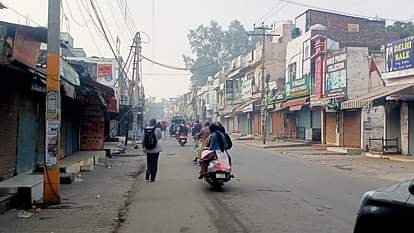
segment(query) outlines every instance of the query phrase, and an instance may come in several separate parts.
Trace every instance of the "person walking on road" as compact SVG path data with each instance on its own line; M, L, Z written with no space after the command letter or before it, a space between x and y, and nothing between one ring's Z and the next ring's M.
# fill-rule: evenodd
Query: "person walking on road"
M145 176L145 179L148 181L154 182L157 174L158 167L158 163L159 155L162 150L159 140L162 139L162 134L161 130L157 125L157 123L155 119L151 119L149 125L149 127L144 128L144 136L143 145L144 151L147 155L147 168Z

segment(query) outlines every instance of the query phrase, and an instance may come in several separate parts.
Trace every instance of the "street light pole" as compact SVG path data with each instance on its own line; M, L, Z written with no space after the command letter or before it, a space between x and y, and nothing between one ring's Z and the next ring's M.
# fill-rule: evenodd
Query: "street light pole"
M272 37L273 36L278 36L280 35L271 34L267 34L267 31L272 30L272 27L271 27L266 26L263 21L260 27L253 26L255 30L259 30L263 31L259 34L249 34L247 35L254 36L261 36L262 38L262 47L261 68L261 104L262 102L261 115L262 120L261 123L263 144L266 144L266 107L266 103L267 99L265 95L266 95L265 84L265 51L266 37L268 36Z
M60 110L61 103L60 92L60 20L61 0L48 0L48 44L47 48L48 52L47 59L46 86L46 140L44 172L44 187L43 202L51 204L60 204L60 125L61 121Z

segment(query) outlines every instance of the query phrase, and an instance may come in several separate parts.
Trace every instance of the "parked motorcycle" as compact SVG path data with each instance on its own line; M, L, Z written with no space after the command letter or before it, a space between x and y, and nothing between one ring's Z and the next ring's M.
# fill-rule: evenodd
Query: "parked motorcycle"
M231 171L231 167L227 153L228 152L224 152L216 151L216 159L211 160L208 165L206 174L204 174L204 180L212 186L212 188L217 189L215 190L221 191L223 186L225 182L229 182L233 176L232 177ZM204 151L203 153L209 153L205 151Z

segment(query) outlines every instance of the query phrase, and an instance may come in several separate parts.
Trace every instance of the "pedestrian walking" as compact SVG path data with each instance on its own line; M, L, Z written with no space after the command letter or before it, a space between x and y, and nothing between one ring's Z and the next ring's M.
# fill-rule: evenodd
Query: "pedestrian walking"
M144 136L143 145L144 151L147 155L147 168L145 176L145 179L148 181L154 182L157 174L158 167L158 163L159 155L162 150L159 140L162 138L162 134L161 130L157 125L157 123L155 119L151 119L149 125L149 127L144 128Z

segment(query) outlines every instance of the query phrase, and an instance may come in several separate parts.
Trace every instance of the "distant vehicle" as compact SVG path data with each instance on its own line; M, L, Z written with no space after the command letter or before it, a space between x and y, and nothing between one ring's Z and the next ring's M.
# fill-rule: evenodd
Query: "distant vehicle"
M180 133L180 135L178 135L177 140L179 145L184 146L187 142L187 134L183 133Z
M185 122L185 119L181 116L174 116L171 121L171 123L169 129L170 136L172 137L176 136L176 132L178 128L181 124Z
M363 195L354 230L354 233L385 233L394 232L403 233L414 232L413 218L414 216L414 178L413 180L400 183L389 187L367 192Z

